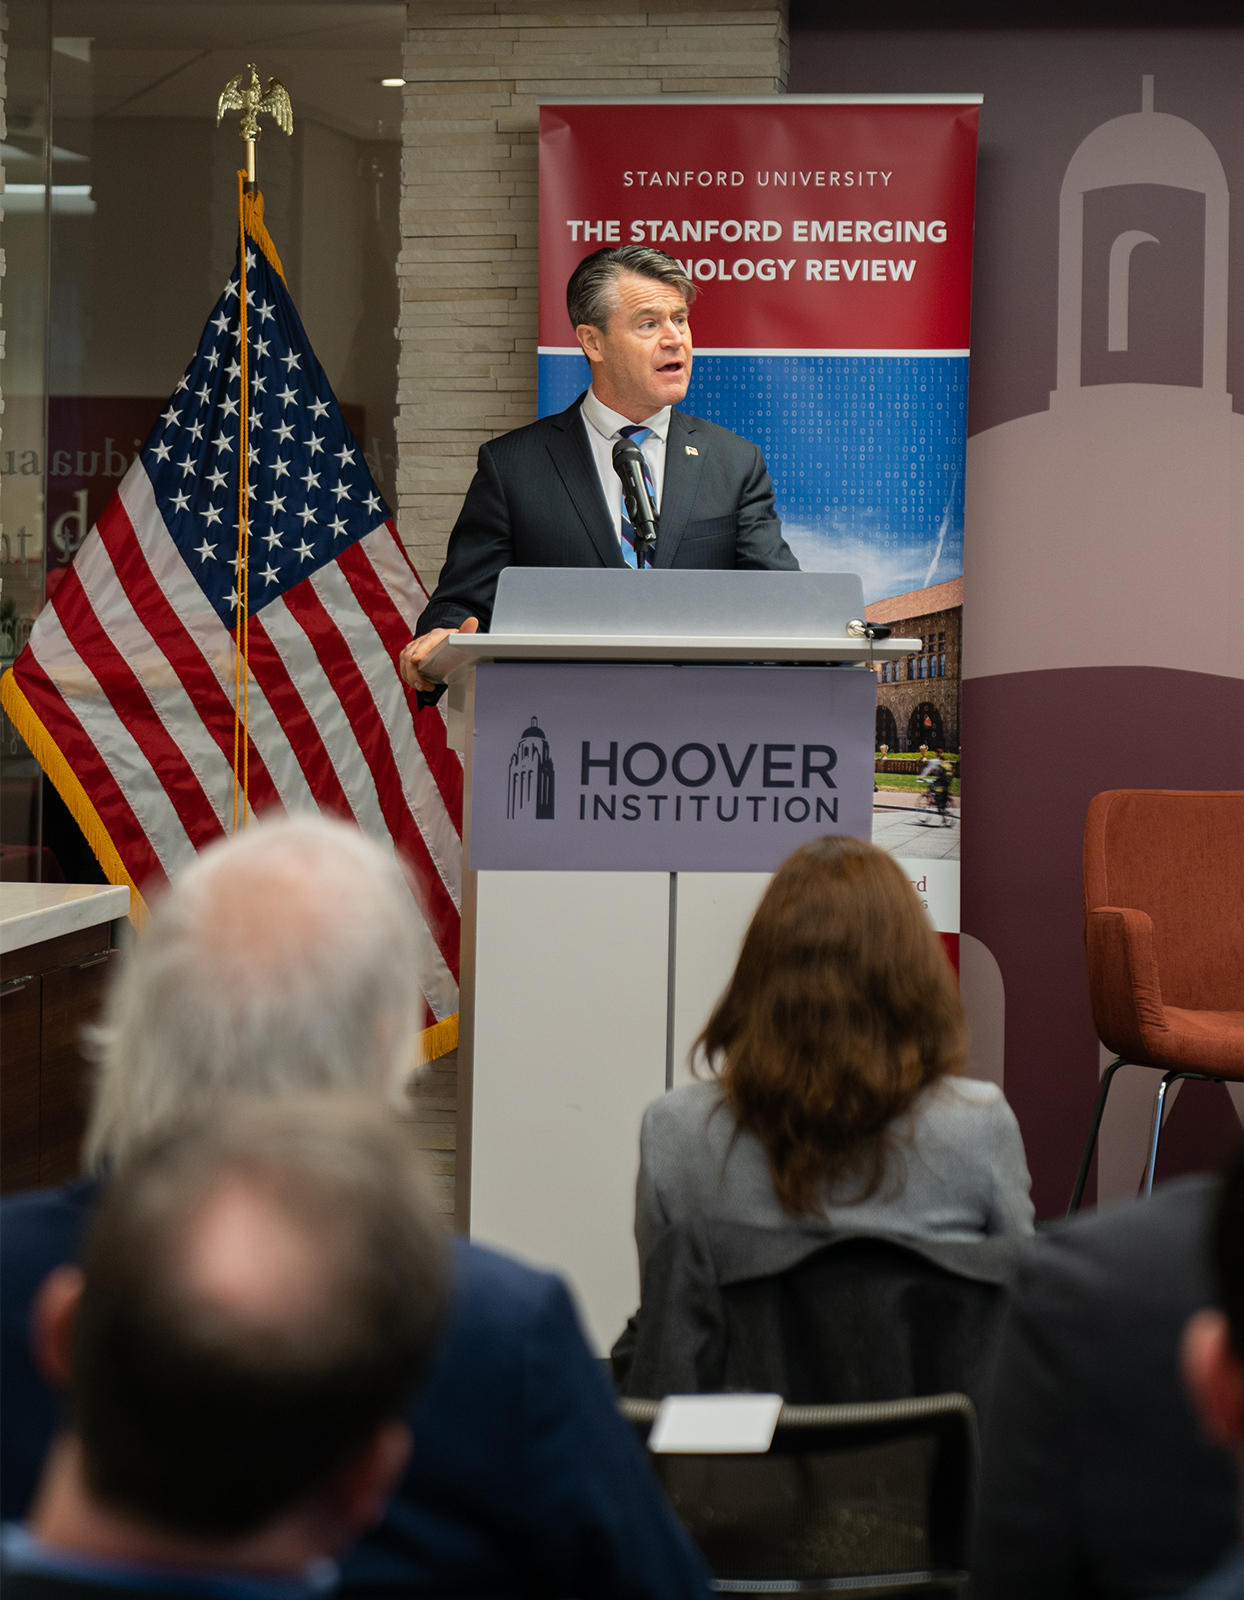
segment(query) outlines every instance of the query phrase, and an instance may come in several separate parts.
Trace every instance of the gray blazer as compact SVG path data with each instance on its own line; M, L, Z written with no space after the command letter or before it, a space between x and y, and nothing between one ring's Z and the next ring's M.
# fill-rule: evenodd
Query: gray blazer
M951 1076L928 1087L893 1126L888 1169L878 1192L865 1202L851 1203L849 1190L830 1194L823 1215L832 1225L857 1231L895 1233L928 1240L970 1241L997 1234L1031 1235L1034 1217L1029 1174L1018 1124L1001 1091L991 1083ZM672 1090L647 1108L642 1125L635 1226L641 1274L660 1232L672 1222L728 1221L775 1228L800 1226L781 1206L774 1191L764 1148L752 1133L739 1130L714 1080Z

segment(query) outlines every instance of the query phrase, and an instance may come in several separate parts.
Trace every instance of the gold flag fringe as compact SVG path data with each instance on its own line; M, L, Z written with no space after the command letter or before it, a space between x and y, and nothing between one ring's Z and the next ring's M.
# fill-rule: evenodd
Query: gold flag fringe
M455 1012L422 1032L420 1039L424 1061L431 1061L447 1054L457 1048L459 1040L459 1013Z
M126 868L94 806L52 736L44 726L16 681L10 668L0 679L0 703L45 774L53 784L88 843L110 883L128 887L131 892L129 917L136 930L141 931L149 916L148 908Z

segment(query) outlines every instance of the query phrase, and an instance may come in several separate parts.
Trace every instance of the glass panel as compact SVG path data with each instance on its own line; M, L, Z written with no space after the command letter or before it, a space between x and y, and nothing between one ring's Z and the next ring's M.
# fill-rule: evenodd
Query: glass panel
M48 241L51 9L48 0L10 0L8 7L7 97L3 151L5 174L3 316L5 343L2 375L4 407L0 449L0 671L7 670L25 643L44 599ZM0 876L7 880L32 880L42 876L41 806L42 780L39 768L7 717L0 713Z
M135 0L10 0L4 314L8 343L3 369L3 616L0 645L9 666L47 595L51 596L164 408L231 268L237 240L236 172L244 154L233 112L216 128L217 97L249 61L287 85L295 114L292 138L264 117L257 164L267 223L310 338L390 507L396 504L397 321L402 93L380 81L401 75L405 5L285 4L254 0L248 7L152 4ZM40 786L36 766L6 721L3 730L5 872L63 869L70 881L99 881L94 858L49 784Z

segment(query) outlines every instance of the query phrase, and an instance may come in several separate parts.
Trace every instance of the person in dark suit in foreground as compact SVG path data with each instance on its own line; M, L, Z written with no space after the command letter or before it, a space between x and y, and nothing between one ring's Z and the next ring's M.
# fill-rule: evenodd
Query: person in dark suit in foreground
M1061 1225L1040 1236L1021 1261L1002 1335L982 1449L981 1488L972 1572L976 1600L1107 1600L1179 1594L1210 1571L1236 1539L1237 1492L1228 1454L1203 1439L1179 1374L1179 1345L1187 1319L1213 1300L1205 1244L1215 1185L1205 1177L1165 1184L1146 1200L1124 1203Z
M1238 1527L1244 1535L1244 1360L1244 1157L1237 1158L1227 1175L1215 1208L1210 1248L1218 1305L1198 1312L1185 1329L1182 1344L1182 1369L1207 1437L1230 1452L1236 1462ZM1188 1600L1244 1600L1244 1548L1239 1541L1212 1573L1184 1598Z
M53 1444L27 1527L5 1525L0 1554L6 1600L89 1600L96 1594L217 1598L234 1584L252 1600L299 1600L325 1590L330 1560L380 1517L411 1447L402 1411L430 1361L444 1306L444 1252L407 1139L377 1103L320 1097L217 1108L141 1147L101 1200L80 1269L63 1265L45 1281L34 1310L41 1365L68 1386L69 1427Z
M674 409L686 394L693 364L688 305L696 289L671 257L651 247L633 245L598 250L579 264L568 283L567 304L571 324L592 369L591 386L569 409L482 445L475 475L450 538L440 581L398 663L404 681L424 693L438 689L417 670L425 655L451 631L488 631L498 575L505 566L620 567L642 565L623 505L621 484L612 464L612 447L624 436L632 437L643 453L645 476L660 522L650 565L660 568L797 570L798 563L782 536L770 477L758 448L727 430Z
M190 1108L209 1110L226 1095L246 1094L258 1104L315 1089L375 1095L409 1070L421 1015L417 913L397 861L351 827L321 817L262 822L204 852L160 900L108 998L87 1145L89 1176L56 1189L9 1196L0 1208L0 1515L24 1517L58 1421L58 1401L30 1347L30 1312L40 1284L54 1267L74 1263L109 1173L122 1173L135 1145ZM344 1562L343 1591L351 1596L593 1597L682 1599L707 1594L708 1568L670 1509L634 1435L621 1420L560 1279L458 1238L449 1247L449 1306L427 1382L406 1415L415 1441L409 1464L383 1519Z

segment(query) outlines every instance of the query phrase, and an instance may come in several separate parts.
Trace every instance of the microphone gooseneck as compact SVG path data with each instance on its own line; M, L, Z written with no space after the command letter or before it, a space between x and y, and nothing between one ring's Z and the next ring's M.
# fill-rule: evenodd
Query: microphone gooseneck
M647 547L656 543L658 518L649 495L644 478L644 463L641 448L629 439L622 439L615 443L612 450L612 463L621 481L627 514L637 542Z

